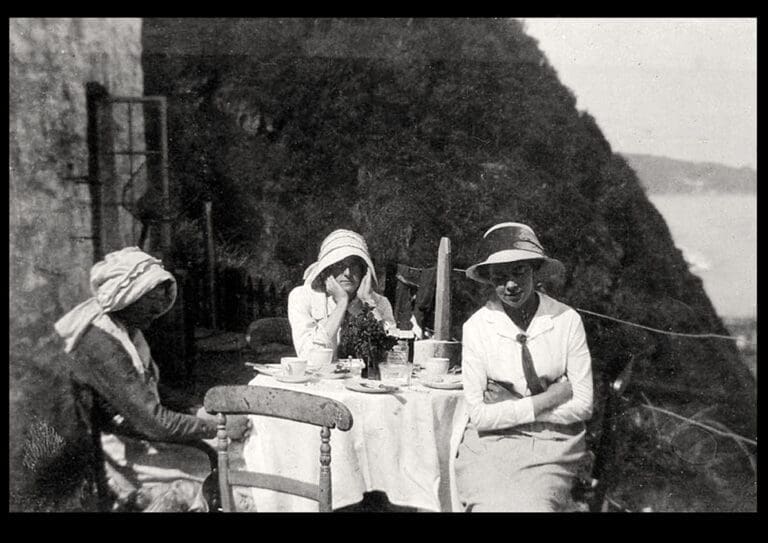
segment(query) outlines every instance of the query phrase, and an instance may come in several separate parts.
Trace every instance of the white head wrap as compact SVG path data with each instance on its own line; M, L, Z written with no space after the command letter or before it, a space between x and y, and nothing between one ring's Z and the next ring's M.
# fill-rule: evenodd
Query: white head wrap
M173 275L163 268L162 261L142 251L137 247L128 247L108 254L91 268L90 284L93 297L75 307L55 323L56 332L65 340L65 352L71 352L90 324L98 319L104 329L115 336L113 319L102 319L106 314L124 309L166 280L171 282L171 299L169 305L161 314L165 313L172 307L177 295L177 286ZM117 337L123 343L123 337Z

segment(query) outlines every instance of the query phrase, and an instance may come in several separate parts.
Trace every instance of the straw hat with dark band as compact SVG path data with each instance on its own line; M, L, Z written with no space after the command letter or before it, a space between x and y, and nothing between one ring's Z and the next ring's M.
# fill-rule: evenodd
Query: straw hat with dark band
M309 266L304 273L305 284L310 285L313 290L323 292L325 287L321 280L323 271L334 264L341 261L350 256L357 256L363 260L371 272L372 286L378 285L374 267L369 254L367 245L363 237L353 231L342 229L334 231L325 238L321 245L317 261Z
M528 260L535 260L540 262L539 267L536 273L539 279L562 279L565 271L564 265L558 260L548 257L533 230L525 224L512 222L498 224L492 227L484 234L482 244L482 252L485 256L485 260L468 268L465 273L469 278L482 283L491 284L487 273L490 265Z

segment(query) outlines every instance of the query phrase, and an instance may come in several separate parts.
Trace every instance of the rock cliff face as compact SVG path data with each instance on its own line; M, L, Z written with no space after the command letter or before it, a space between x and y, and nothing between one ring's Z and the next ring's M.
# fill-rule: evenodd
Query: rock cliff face
M58 348L52 326L59 317L89 296L88 273L93 261L93 248L90 240L77 237L91 235L90 197L87 186L65 178L88 174L86 83L98 83L114 94L136 96L144 94L141 64L141 20L137 19L9 19L9 293L10 381L9 385L11 485L12 492L30 476L22 467L23 445L34 420L44 420L56 427L55 418L71 416L62 406L57 395L62 372L56 361ZM130 234L127 218L121 215L119 229L126 237Z
M366 236L378 263L395 260L415 266L433 266L440 236L451 237L456 267L464 268L477 260L477 242L486 228L499 221L514 220L531 224L550 253L567 264L568 280L550 292L570 305L663 330L727 334L695 275L691 275L660 214L649 202L632 169L610 147L590 115L576 110L574 97L561 83L534 41L515 20L395 20L152 20L144 24L144 64L146 93L169 96L172 173L190 221L198 216L200 193L213 197L217 229L223 240L249 249L255 272L295 285L323 237L334 228L351 227ZM632 408L625 419L633 437L622 452L624 475L615 496L631 507L712 510L754 508L754 488L749 456L735 442L713 434L692 437L689 424L648 409L647 405L665 406L683 415L718 424L750 437L755 435L755 383L731 342L715 339L692 339L663 335L584 314L598 377L613 373L632 356L637 359ZM456 323L462 323L483 295L473 285L456 277ZM702 497L699 503L688 502L693 487Z

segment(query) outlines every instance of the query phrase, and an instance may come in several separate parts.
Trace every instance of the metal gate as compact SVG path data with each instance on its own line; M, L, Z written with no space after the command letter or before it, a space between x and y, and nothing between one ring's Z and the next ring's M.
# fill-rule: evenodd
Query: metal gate
M151 346L154 358L160 365L161 381L181 383L189 377L194 353L194 330L190 328L191 323L185 316L185 300L188 290L185 271L176 269L171 259L171 228L174 216L168 177L167 114L167 98L160 96L135 97L113 96L99 83L87 83L86 88L88 123L88 175L80 178L71 177L75 182L88 184L90 189L91 235L74 237L92 240L94 263L100 260L108 253L133 244L163 260L166 269L173 273L179 286L175 306L154 323L145 335Z
M90 82L87 86L88 138L89 160L87 182L90 186L91 214L91 233L94 261L98 261L107 253L129 245L136 245L162 258L167 266L172 269L172 264L168 261L171 244L171 224L173 217L168 178L167 125L167 98L160 96L138 97L111 96L100 84Z

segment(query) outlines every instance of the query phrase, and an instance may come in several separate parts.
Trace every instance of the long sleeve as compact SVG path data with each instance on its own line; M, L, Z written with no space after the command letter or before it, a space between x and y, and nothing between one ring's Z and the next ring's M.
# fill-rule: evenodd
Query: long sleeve
M320 319L314 318L312 314L312 306L311 293L303 285L295 288L290 292L288 300L288 315L294 348L298 357L307 359L311 350L315 345L329 348L336 348L336 342L328 335L323 326L327 317Z
M486 367L488 361L485 356L484 342L479 332L482 327L474 325L468 321L463 327L462 350L462 367L464 394L468 407L471 423L480 431L495 430L507 428L534 421L533 403L530 397L489 404L484 403L484 392L487 386L488 377Z
M307 359L313 347L318 346L336 349L339 338L337 333L335 337L330 337L326 331L325 326L328 316L335 306L331 299L326 299L324 295L311 292L306 286L300 286L293 289L289 295L288 302L288 315L294 348L298 356ZM382 321L386 330L396 327L392 306L387 298L373 292L373 301L375 305L372 312L376 319ZM313 309L313 300L316 305Z
M541 413L536 420L563 424L568 424L587 420L592 417L593 405L593 382L590 352L588 348L584 327L579 315L574 313L567 338L568 343L566 365L566 376L572 385L573 397L567 402L552 410Z
M73 374L76 379L89 386L118 414L122 416L132 432L136 432L148 439L154 439L162 441L187 441L213 438L216 434L215 424L195 416L176 412L162 406L153 390L136 371L128 355L116 340L92 327L83 337L76 350L72 353L73 367Z

